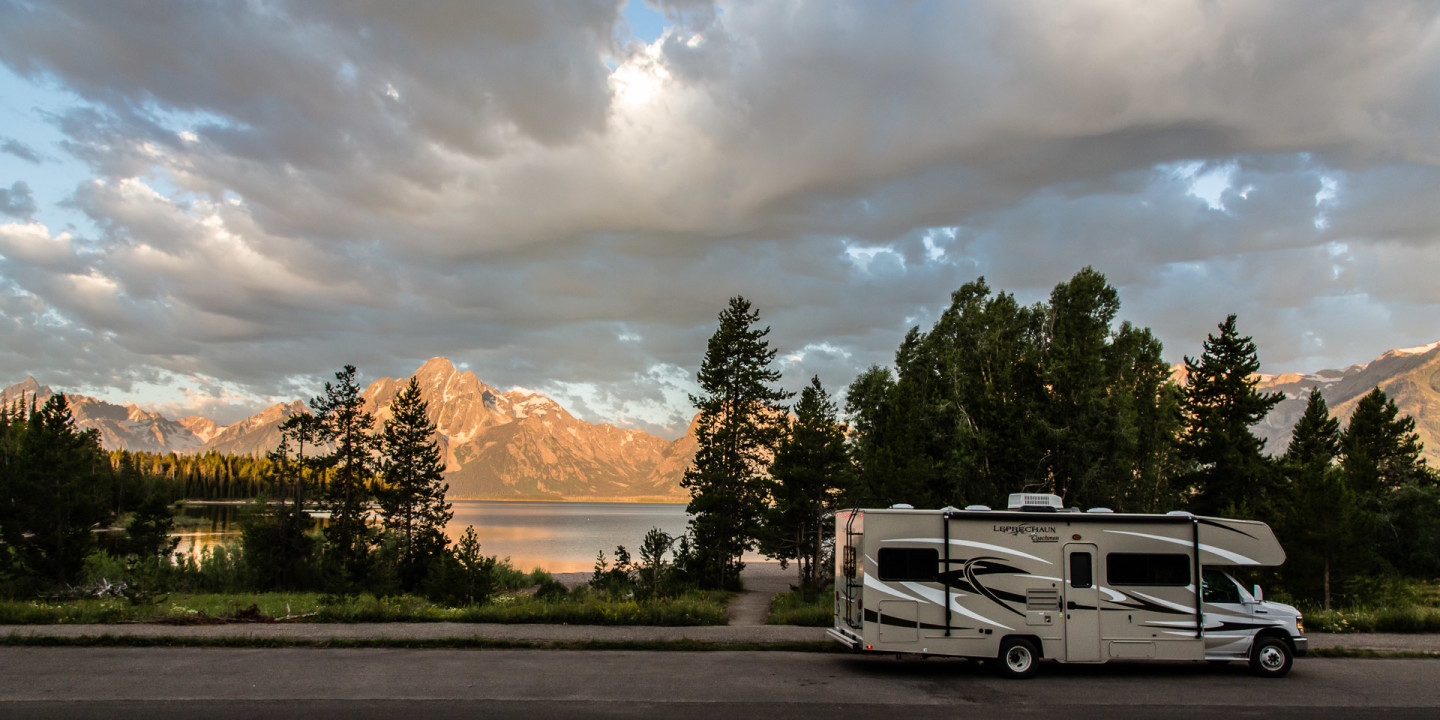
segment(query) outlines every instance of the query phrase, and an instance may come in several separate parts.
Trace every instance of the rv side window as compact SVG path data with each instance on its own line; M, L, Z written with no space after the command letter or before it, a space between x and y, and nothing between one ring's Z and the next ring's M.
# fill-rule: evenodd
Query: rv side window
M1188 556L1180 554L1128 553L1109 553L1106 557L1106 574L1108 584L1114 586L1132 585L1139 586L1187 586L1191 583L1190 560Z
M1086 552L1075 552L1070 555L1070 569L1071 587L1078 589L1085 589L1093 586L1091 553Z
M931 549L901 548L880 548L878 555L878 573L881 580L912 581L933 581L939 572L939 550Z

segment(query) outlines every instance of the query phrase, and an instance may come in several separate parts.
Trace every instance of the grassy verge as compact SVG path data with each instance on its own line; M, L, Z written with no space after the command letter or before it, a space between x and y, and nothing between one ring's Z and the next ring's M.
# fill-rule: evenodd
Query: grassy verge
M1435 652L1415 651L1381 650L1337 647L1333 648L1312 649L1307 653L1307 657L1334 658L1391 659L1440 659L1440 653Z
M1362 608L1339 610L1308 610L1303 613L1307 631L1333 633L1381 632L1398 633L1440 633L1440 608L1417 606L1408 607Z
M643 601L614 600L581 593L551 601L520 594L502 594L483 605L460 608L442 607L420 597L406 595L381 598L368 595L337 597L317 593L171 594L152 604L134 604L122 598L64 600L0 601L0 624L76 624L138 622L182 624L204 624L238 618L263 621L288 617L301 621L342 623L372 622L566 623L570 624L684 626L726 624L726 594L694 592L672 599Z
M794 642L772 643L742 642L731 643L690 640L655 641L606 641L596 640L540 642L473 638L418 639L382 638L359 639L341 638L322 640L282 638L222 637L155 637L104 635L75 637L29 636L13 634L0 637L0 647L204 647L227 648L328 648L475 649L600 650L696 651L850 652L833 643L825 642Z
M818 593L812 601L806 602L798 590L775 595L772 599L766 623L770 625L791 625L813 627L829 627L834 621L834 607L833 594L830 590Z

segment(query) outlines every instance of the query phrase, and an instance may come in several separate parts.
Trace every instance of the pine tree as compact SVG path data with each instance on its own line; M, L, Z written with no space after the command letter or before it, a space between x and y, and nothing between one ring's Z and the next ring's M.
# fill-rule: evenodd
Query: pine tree
M1208 336L1199 359L1184 358L1190 384L1185 390L1183 408L1186 423L1183 447L1187 456L1199 468L1188 478L1194 493L1191 509L1204 514L1216 514L1222 511L1253 515L1264 510L1264 501L1273 484L1272 468L1263 453L1264 442L1249 430L1283 399L1283 394L1258 392L1256 374L1261 365L1252 337L1240 335L1236 327L1236 316L1232 314L1219 326L1220 334Z
M1341 437L1342 465L1348 485L1363 497L1378 500L1401 487L1419 482L1426 476L1425 462L1421 457L1422 446L1416 433L1414 419L1408 416L1400 416L1398 406L1377 386L1358 402L1345 431Z
M399 539L401 545L400 574L402 585L408 590L418 589L432 560L444 551L447 543L444 528L453 516L450 504L444 500L448 487L443 478L444 460L434 436L437 426L428 419L428 404L423 400L416 378L411 377L408 384L396 395L390 406L392 417L385 423L381 439L381 477L384 483L378 497L384 529Z
M1319 597L1327 610L1332 606L1332 578L1337 574L1347 574L1363 563L1364 543L1357 542L1363 531L1363 519L1355 498L1335 465L1340 445L1339 423L1331 416L1319 389L1312 389L1305 412L1293 430L1291 440L1281 464L1288 486L1288 499L1276 525L1290 556L1284 570L1291 592L1308 597Z
M1421 456L1423 449L1412 417L1400 415L1397 404L1377 387L1359 401L1340 440L1341 456L1340 472L1357 497L1362 514L1369 522L1369 534L1379 555L1390 567L1404 575L1432 577L1440 568L1440 494L1435 475Z
M316 464L313 455L318 449L322 432L320 417L302 411L290 415L280 426L281 444L268 456L273 466L278 484L282 486L289 485L291 501L298 507L303 507L306 499L307 479L313 475ZM307 456L307 445L311 454Z
M320 440L331 445L334 451L317 460L328 470L323 502L331 517L324 533L327 555L343 575L342 585L353 587L365 579L373 537L365 516L370 498L369 483L374 474L376 439L373 434L374 416L364 409L354 366L346 365L336 376L336 383L325 383L325 395L310 400L310 407L319 420Z
M810 595L823 584L821 568L827 542L833 541L833 529L826 516L832 511L848 470L844 432L836 417L837 409L817 376L803 389L794 409L795 418L786 437L780 441L771 469L773 506L767 510L760 548L769 557L796 561L800 589Z
M24 572L38 579L61 583L75 580L85 557L95 546L94 528L110 518L110 490L108 468L103 461L98 432L77 430L65 394L55 394L38 410L31 408L17 439L14 467L9 478L7 541L15 550Z
M710 340L697 378L704 394L690 398L700 412L696 425L697 452L691 467L687 469L681 484L693 494L687 510L692 517L690 525L698 567L692 569L701 583L711 587L738 588L742 554L754 546L754 536L766 501L764 480L781 430L785 409L780 403L790 395L771 386L780 379L780 373L770 367L776 353L765 338L771 329L757 329L759 314L744 297L735 296L719 315L719 327Z

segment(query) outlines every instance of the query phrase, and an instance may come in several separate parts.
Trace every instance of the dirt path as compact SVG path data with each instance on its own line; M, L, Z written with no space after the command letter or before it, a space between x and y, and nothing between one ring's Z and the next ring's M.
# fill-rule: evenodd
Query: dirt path
M764 625L768 616L770 602L774 595L788 591L795 580L793 567L787 570L781 570L778 563L768 562L747 563L741 575L746 590L740 594L726 607L730 626L749 626Z

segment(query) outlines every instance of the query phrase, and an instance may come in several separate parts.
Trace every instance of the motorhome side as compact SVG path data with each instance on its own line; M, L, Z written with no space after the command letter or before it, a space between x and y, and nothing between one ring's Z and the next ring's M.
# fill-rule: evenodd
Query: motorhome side
M1022 678L1032 673L1039 658L1092 664L1117 659L1248 661L1257 674L1281 677L1307 648L1300 613L1290 606L1266 602L1239 585L1223 568L1280 565L1286 555L1265 523L1178 514L894 509L843 510L836 515L836 606L831 637L859 651L997 659L1001 673Z

